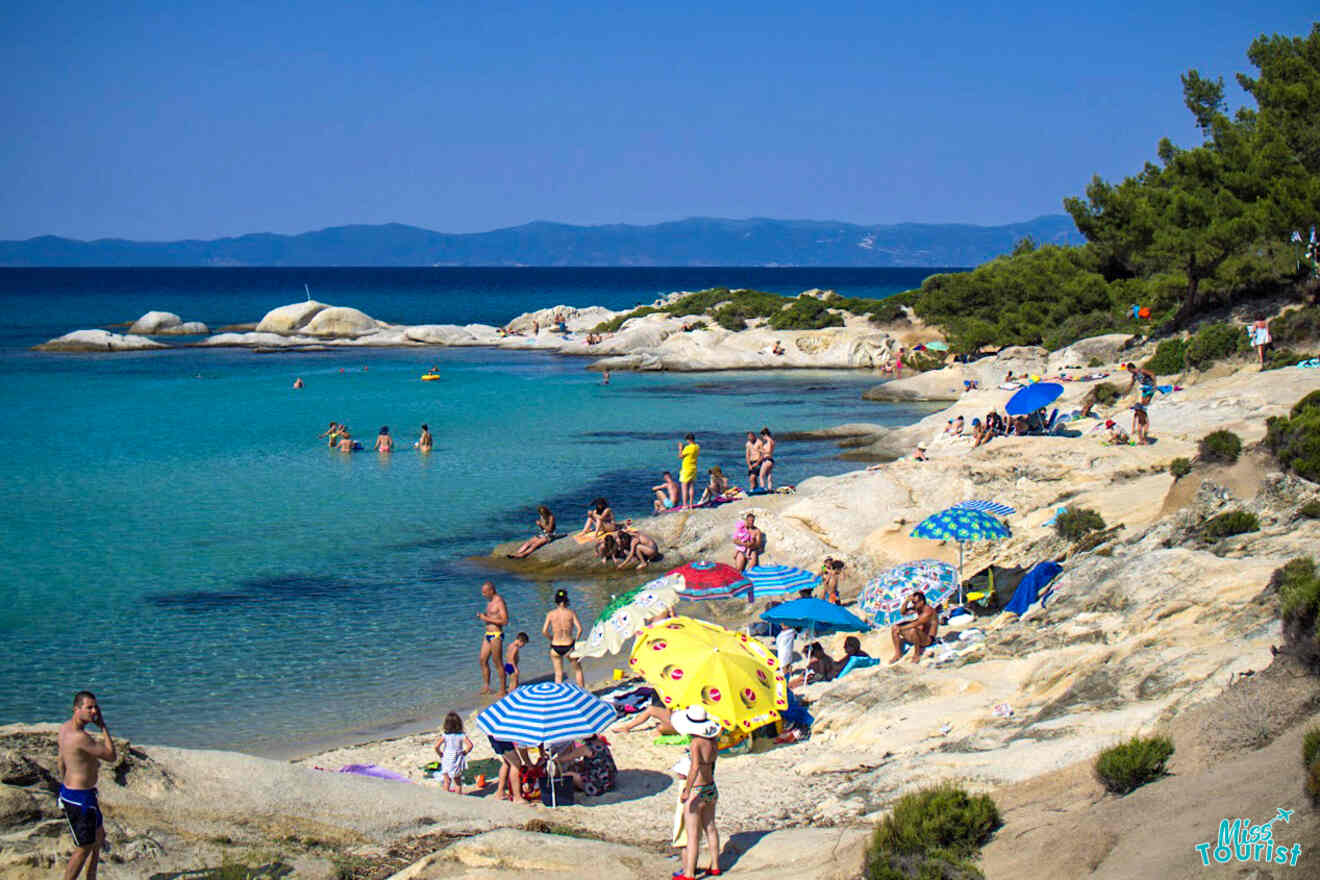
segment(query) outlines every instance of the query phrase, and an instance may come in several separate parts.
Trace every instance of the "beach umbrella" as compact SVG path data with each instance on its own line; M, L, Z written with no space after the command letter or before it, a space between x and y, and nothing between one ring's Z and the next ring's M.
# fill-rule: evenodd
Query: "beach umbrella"
M751 731L776 719L787 707L787 685L776 658L757 640L706 622L680 616L654 625L639 633L629 659L630 668L645 678L658 692L664 705L675 710L698 703L727 730Z
M813 597L807 597L784 603L762 613L761 620L800 630L807 630L814 635L850 631L864 631L870 628L868 624L841 606Z
M959 581L959 601L962 602L961 585L964 551L966 542L1003 539L1011 536L1011 531L1007 525L990 514L981 511L955 507L951 507L927 517L910 533L914 537L936 540L948 540L957 541L959 548L958 577Z
M922 592L933 605L944 602L958 589L958 571L949 563L931 559L923 559L901 564L881 572L868 582L859 596L859 608L864 616L880 625L892 624L902 617L898 612L906 598L916 591Z
M679 567L667 573L667 576L680 576L684 584L679 590L679 598L686 600L698 600L732 598L747 593L751 588L751 583L738 569L726 564L699 560Z
M625 643L646 625L647 621L665 613L677 603L681 578L667 575L618 596L609 603L594 623L587 637L572 653L577 657L598 657L619 652Z
M748 568L743 572L752 585L749 599L770 597L800 592L805 589L814 589L820 585L821 579L819 575L798 567L785 565L760 565Z
M479 713L476 719L477 726L493 738L523 745L546 746L582 738L601 732L616 720L617 714L611 705L574 684L549 682L540 682L519 687Z
M967 500L952 506L957 509L974 510L999 516L1007 516L1016 513L1015 508L1003 503L984 500Z
M1037 382L1018 390L1009 400L1005 406L1005 411L1010 415L1025 415L1050 405L1063 393L1063 386L1057 383Z

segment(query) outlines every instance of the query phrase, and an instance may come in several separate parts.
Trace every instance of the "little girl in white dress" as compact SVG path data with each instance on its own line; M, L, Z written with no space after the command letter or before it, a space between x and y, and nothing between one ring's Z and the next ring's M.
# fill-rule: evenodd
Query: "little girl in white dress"
M450 712L445 718L442 737L436 742L434 749L440 759L441 781L447 791L462 793L463 775L467 766L467 757L474 747L472 742L463 732L463 725L460 716L454 712Z

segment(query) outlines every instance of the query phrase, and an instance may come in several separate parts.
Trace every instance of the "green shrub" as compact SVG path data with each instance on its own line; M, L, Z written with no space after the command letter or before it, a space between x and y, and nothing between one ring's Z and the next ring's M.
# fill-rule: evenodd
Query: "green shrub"
M965 861L974 856L1001 823L999 812L991 798L985 795L970 796L961 788L946 783L904 796L876 828L867 851L867 877L873 880L920 877L981 877L980 873ZM945 868L953 869L954 873L945 872Z
M1307 771L1306 779L1304 788L1307 794L1310 796L1313 806L1320 807L1320 758L1312 763Z
M1308 767L1320 759L1320 726L1310 728L1304 735L1302 743L1302 757L1303 765Z
M1168 375L1182 372L1186 366L1185 356L1188 343L1180 337L1163 341L1158 345L1155 355L1144 363L1144 368L1157 375Z
M1093 387L1096 403L1105 406L1111 406L1121 397L1123 392L1117 385L1111 383L1103 382Z
M1242 443L1240 437L1231 431L1223 430L1218 430L1207 435L1200 440L1198 446L1199 458L1203 461L1210 463L1222 463L1231 464L1237 461L1242 450Z
M1269 585L1277 589L1280 600L1284 637L1288 651L1313 671L1320 672L1320 629L1317 625L1317 618L1320 614L1320 580L1314 563L1310 558L1302 557L1293 560L1274 572Z
M1303 504L1298 511L1298 515L1304 518L1313 519L1320 519L1320 500L1312 500Z
M1270 321L1270 333L1275 343L1280 345L1297 344L1313 340L1320 339L1320 306L1309 306L1287 312Z
M1320 483L1320 391L1309 393L1293 407L1290 418L1274 417L1267 419L1265 445L1278 460L1284 468L1305 479Z
M1214 540L1259 530L1259 519L1255 514L1245 511L1235 510L1220 514L1206 521L1201 528L1202 535L1208 540Z
M1057 516L1055 526L1057 533L1062 537L1071 541L1076 541L1090 532L1105 530L1106 525L1103 519L1095 510L1069 507Z
M1267 353L1264 362L1263 369L1269 371L1294 366L1303 361L1309 359L1310 355L1298 353L1290 349L1276 349Z
M1176 479L1180 479L1190 473L1192 469L1192 465L1189 459L1182 457L1178 457L1171 461L1169 467L1170 474Z
M593 328L591 332L600 333L610 333L618 331L627 320L655 313L661 310L650 306L643 306L606 321L600 323Z
M719 326L727 330L735 332L746 329L747 323L743 315L735 308L731 306L726 306L717 310L713 316Z
M844 325L843 317L830 310L827 304L814 296L802 295L792 301L790 305L769 317L769 324L774 330L804 329L805 330Z
M1094 771L1099 781L1112 793L1124 795L1147 783L1165 775L1165 764L1175 750L1172 741L1164 737L1145 738L1135 737L1129 741L1116 745L1101 752L1094 765Z
M1229 357L1247 348L1247 335L1241 327L1227 323L1214 323L1203 326L1188 343L1185 353L1186 363L1193 368L1202 369L1215 361Z

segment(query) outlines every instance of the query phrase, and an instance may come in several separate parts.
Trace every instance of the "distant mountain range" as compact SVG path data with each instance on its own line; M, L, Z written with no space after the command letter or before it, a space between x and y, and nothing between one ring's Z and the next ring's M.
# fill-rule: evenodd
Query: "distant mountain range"
M1083 240L1068 215L1047 215L1023 222L999 226L911 223L869 226L827 221L739 220L696 218L645 226L618 225L578 226L541 221L482 233L448 234L400 224L340 226L296 235L261 233L204 241L143 242L115 239L83 241L47 235L22 241L0 241L0 266L102 267L151 266L740 266L928 267L973 266L1011 250L1026 235L1040 244L1080 244Z

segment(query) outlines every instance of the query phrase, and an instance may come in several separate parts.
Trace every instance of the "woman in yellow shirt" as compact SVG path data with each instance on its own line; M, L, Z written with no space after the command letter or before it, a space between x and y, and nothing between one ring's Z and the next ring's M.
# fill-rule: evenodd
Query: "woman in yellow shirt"
M681 460L679 479L680 487L680 502L683 507L690 508L694 505L694 489L698 468L698 457L700 449L692 433L688 433L683 440L678 443L678 454Z

